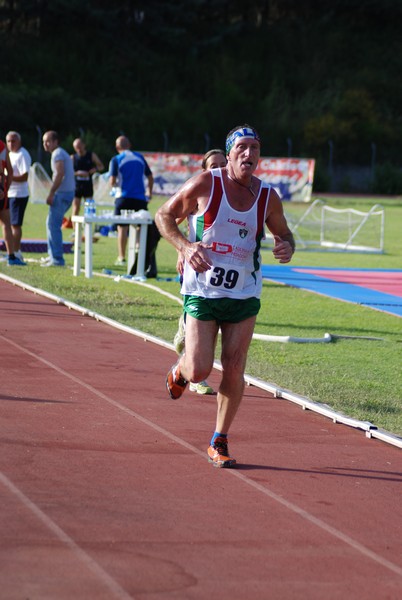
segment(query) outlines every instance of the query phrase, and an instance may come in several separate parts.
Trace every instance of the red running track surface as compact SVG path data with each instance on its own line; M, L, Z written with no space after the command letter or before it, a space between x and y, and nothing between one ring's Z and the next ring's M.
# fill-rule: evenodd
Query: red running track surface
M116 329L0 280L0 338L2 347L0 409L1 439L0 470L0 598L7 600L33 600L190 599L267 600L400 599L402 595L402 455L400 449L366 437L363 433L338 424L249 386L230 437L231 451L240 464L233 470L214 469L206 460L206 450L215 419L215 398L198 396L187 391L180 401L169 400L164 388L165 373L175 358L174 352ZM220 372L212 372L210 380L217 387Z

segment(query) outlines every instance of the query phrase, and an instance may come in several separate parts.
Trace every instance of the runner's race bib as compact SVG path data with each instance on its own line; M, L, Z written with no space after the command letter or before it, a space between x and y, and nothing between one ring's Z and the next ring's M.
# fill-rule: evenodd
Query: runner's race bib
M233 290L240 290L244 288L245 272L245 268L237 265L221 264L215 264L210 270L198 275L199 282L203 283L212 289Z

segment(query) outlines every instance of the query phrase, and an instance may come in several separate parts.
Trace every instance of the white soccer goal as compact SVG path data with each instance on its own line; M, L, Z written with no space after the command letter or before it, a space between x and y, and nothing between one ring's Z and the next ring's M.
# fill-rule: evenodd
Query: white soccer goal
M380 205L376 203L368 212L364 212L353 209L336 209L323 204L322 209L322 215L320 245L334 250L342 250L362 252L382 253L384 248L384 208Z
M46 203L46 199L49 193L51 186L51 179L46 171L43 166L39 163L35 161L30 168L28 176L28 181L30 196L30 201L34 203L38 203L42 204Z
M92 178L93 182L94 198L96 204L104 206L114 206L114 197L111 196L111 189L109 181L109 177L108 173L101 174L95 173Z
M51 185L51 179L41 163L35 162L30 168L28 179L30 194L30 201L34 203L46 203L46 199L49 193ZM97 205L113 206L114 200L110 194L110 187L108 179L108 174L100 174L96 173L93 178L94 199Z
M306 209L303 207L304 212L302 214L294 212L293 209L285 209L286 218L294 236L298 249L304 249L316 246L320 246L322 213L322 208L324 204L323 200L317 199Z
M382 253L384 249L384 208L378 204L374 205L369 211L365 212L350 208L344 209L339 209L328 206L323 200L317 199L300 214L300 207L292 206L292 202L285 209L285 214L290 228L295 238L297 249L302 250L321 250L378 253Z

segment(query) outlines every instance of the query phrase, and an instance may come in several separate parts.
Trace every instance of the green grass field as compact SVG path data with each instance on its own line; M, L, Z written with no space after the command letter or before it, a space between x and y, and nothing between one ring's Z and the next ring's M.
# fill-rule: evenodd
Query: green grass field
M329 406L349 416L370 422L397 435L402 435L402 319L361 306L346 303L296 289L267 282L263 285L262 306L256 326L256 333L282 336L321 337L327 332L339 335L380 337L382 341L372 341L361 339L342 339L326 344L301 344L252 341L247 367L247 373ZM89 280L84 277L73 278L71 269L41 269L38 263L30 262L27 267L10 267L0 262L1 271L24 282L60 296L116 320L171 342L176 331L180 308L178 303L152 289L122 280L115 282L113 278L97 277ZM402 221L402 199L387 198L379 201L385 208L385 254L356 254L322 251L297 251L291 264L300 266L340 267L402 269L401 225ZM99 273L105 268L124 274L123 267L114 267L117 251L117 239L102 237L94 246L93 269ZM25 238L45 239L46 206L30 204L27 210L23 232ZM175 277L176 252L162 239L157 250L158 274L163 277ZM354 207L364 211L369 210L379 199L331 198L327 203L335 207ZM159 281L152 279L149 283L180 298L178 283L173 281ZM270 251L264 250L264 263L275 264ZM162 202L164 198L154 198L150 207L153 213ZM286 209L304 211L305 205L295 205ZM67 266L72 266L73 254L66 254ZM38 254L24 254L26 258L39 259ZM64 230L64 237L68 241L72 230Z

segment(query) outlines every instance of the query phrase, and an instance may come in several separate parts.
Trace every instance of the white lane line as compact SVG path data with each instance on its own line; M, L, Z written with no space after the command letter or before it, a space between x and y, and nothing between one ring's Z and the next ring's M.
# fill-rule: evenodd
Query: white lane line
M58 539L70 549L73 553L110 591L115 599L124 600L134 600L133 596L129 595L107 572L81 548L78 544L45 513L21 491L7 476L0 472L0 481L11 493L19 499L21 503L39 519Z
M364 556L372 560L385 568L402 577L402 568L376 553L346 534L330 525L293 503L280 496L266 487L259 484L235 469L229 469L225 471L230 475L236 477L244 483L262 493L268 497L317 527L351 547ZM37 355L2 335L0 335L0 339L12 345L21 351L38 360L67 378L73 381L107 402L111 405L128 414L152 429L160 433L164 436L201 457L205 460L205 453L167 430L161 427L134 411L114 400L102 392L47 360Z

